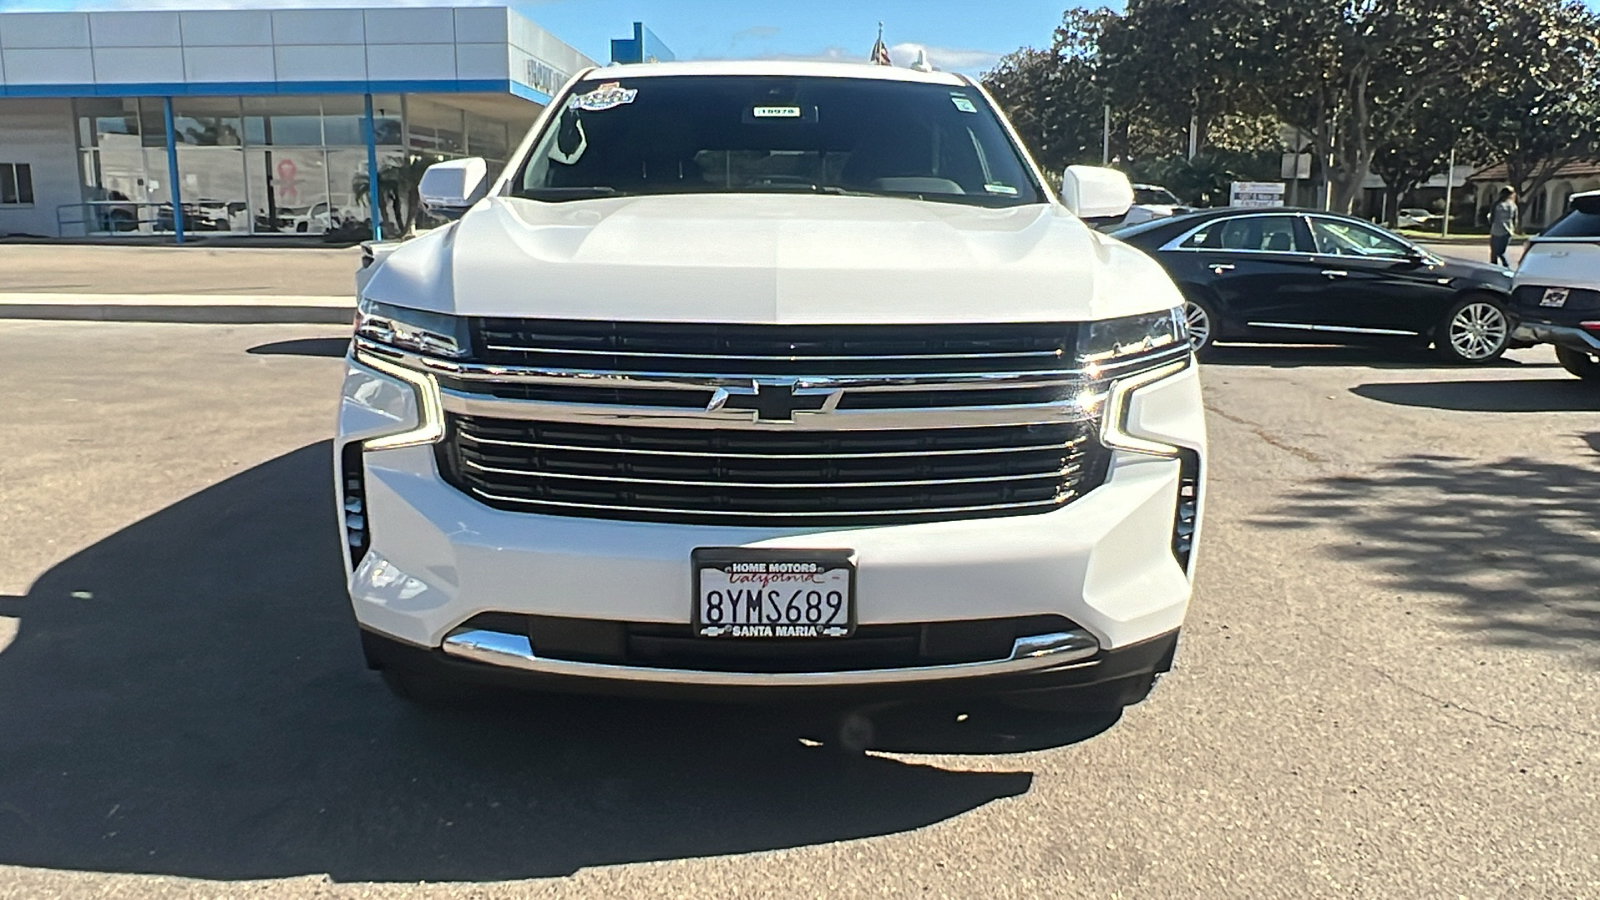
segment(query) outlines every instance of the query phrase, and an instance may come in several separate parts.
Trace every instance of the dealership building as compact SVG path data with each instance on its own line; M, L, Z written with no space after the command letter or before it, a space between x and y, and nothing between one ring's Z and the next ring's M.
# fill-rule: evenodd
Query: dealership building
M443 158L478 156L502 164L566 79L596 62L507 6L262 7L182 11L164 9L45 13L0 12L0 233L58 237L199 234L323 234L365 236L374 221L392 235L414 215L411 192L423 166ZM671 51L637 22L630 37L612 41L612 62L672 59Z

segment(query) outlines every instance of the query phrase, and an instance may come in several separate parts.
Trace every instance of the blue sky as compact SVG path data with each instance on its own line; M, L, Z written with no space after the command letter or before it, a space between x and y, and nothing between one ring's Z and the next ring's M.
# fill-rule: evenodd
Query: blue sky
M921 46L935 67L976 74L990 67L1002 55L1021 46L1047 46L1066 5L1103 5L1070 0L811 0L804 2L763 0L499 0L509 3L562 39L603 63L609 58L609 39L629 36L633 20L643 21L682 59L752 58L767 57L864 60L872 45L879 20L885 22L885 38L897 63L910 64ZM322 6L444 5L451 0L0 0L0 9L70 10ZM490 5L494 0L452 0L454 5ZM1120 11L1123 0L1104 0L1104 4ZM1586 0L1591 7L1600 9L1600 0Z
M523 13L591 56L608 51L608 38L626 36L631 21L643 21L682 58L740 58L770 56L865 59L873 43L878 21L884 21L885 38L898 62L909 63L915 58L915 46L927 47L931 61L939 68L975 72L990 67L998 57L1023 45L1047 46L1066 4L1060 0L1006 0L999 2L944 0L809 0L803 3L752 2L735 0L547 0L519 5Z
M609 39L630 36L632 21L644 21L681 59L775 57L864 60L873 44L879 20L884 22L886 40L897 63L910 64L919 46L927 49L931 62L938 68L976 73L990 67L1002 55L1024 45L1047 46L1069 0L819 0L779 2L752 0L499 0L514 6L563 40L603 63L609 59ZM452 0L0 0L0 10L76 10L331 6L448 5ZM491 5L489 0L454 0L454 5ZM1108 5L1120 9L1122 0L1109 0Z

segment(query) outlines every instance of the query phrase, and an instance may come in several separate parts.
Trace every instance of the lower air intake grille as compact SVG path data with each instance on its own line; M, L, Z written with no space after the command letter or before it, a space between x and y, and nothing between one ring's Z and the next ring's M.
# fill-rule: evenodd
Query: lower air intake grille
M451 415L439 450L441 471L449 482L489 506L541 514L646 521L759 526L881 524L1043 513L1060 507L1102 483L1110 457L1095 438L1092 423L916 430L850 431L764 431L583 425Z

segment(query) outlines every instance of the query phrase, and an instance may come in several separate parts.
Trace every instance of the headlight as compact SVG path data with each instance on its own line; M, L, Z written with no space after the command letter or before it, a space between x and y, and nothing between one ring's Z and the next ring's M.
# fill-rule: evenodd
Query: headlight
M1080 331L1079 350L1080 364L1093 370L1117 370L1105 373L1113 376L1146 368L1135 363L1142 359L1147 359L1152 363L1171 361L1181 347L1186 351L1190 342L1182 307L1176 307L1162 312L1090 322Z
M1182 306L1160 312L1087 323L1080 331L1079 360L1096 392L1097 401L1102 398L1100 440L1105 447L1144 454L1170 457L1182 454L1181 448L1163 442L1149 440L1129 433L1126 426L1131 398L1135 391L1183 371L1191 364L1190 340Z
M454 316L396 306L363 298L358 305L355 332L357 337L398 348L450 359L460 359L471 355L471 342L466 319Z

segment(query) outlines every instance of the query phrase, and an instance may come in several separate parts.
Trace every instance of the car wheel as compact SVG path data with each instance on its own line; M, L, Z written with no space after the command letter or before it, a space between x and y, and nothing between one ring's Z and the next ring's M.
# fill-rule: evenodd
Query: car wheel
M1184 307L1186 323L1190 334L1192 348L1197 355L1207 353L1213 346L1218 320L1216 315L1208 305L1198 301L1186 300Z
M1465 298L1454 305L1446 316L1435 339L1435 345L1444 356L1454 362L1469 364L1484 364L1499 358L1507 349L1512 329L1509 317L1501 305L1488 297L1474 296Z
M1596 355L1565 347L1557 346L1555 350L1559 364L1570 373L1582 379L1592 381L1600 381L1600 359Z

